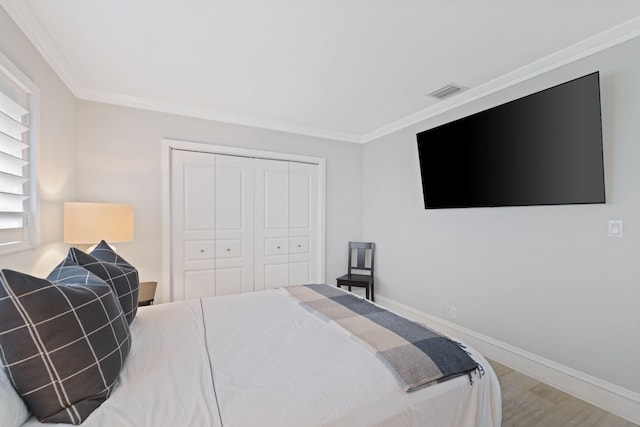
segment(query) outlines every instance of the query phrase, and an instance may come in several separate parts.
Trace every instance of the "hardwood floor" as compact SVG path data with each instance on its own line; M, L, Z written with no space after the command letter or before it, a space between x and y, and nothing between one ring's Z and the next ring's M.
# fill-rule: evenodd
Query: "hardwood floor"
M522 374L496 362L489 360L497 375L502 389L502 427L628 427L637 427L639 426L623 419Z

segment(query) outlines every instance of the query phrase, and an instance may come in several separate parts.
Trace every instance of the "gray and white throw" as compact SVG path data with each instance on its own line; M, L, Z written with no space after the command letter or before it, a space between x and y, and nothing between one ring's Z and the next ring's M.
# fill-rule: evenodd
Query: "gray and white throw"
M313 284L283 288L304 308L326 321L334 322L351 335L353 339L359 342L375 354L378 359L391 370L405 392L410 392L431 384L440 382L463 375L469 375L476 370L482 372L482 368L464 350L461 345L425 327L393 313L354 295L330 286Z

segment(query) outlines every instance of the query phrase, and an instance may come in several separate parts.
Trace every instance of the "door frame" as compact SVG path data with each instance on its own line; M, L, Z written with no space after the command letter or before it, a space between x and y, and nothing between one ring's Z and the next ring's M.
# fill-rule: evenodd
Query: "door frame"
M316 250L318 254L320 283L325 283L325 249L326 193L326 159L322 158L288 153L274 152L200 142L162 138L161 143L162 203L162 280L159 286L160 302L173 302L172 282L171 227L172 222L171 213L171 163L173 150L179 150L253 158L287 161L314 164L318 166L318 241Z

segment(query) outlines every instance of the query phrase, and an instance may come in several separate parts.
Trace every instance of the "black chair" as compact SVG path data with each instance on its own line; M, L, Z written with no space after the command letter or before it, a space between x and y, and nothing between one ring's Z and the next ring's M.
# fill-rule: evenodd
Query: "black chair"
M366 298L374 302L374 259L375 243L367 242L349 242L348 273L336 279L338 287L347 286L349 291L354 287L363 287L366 291Z

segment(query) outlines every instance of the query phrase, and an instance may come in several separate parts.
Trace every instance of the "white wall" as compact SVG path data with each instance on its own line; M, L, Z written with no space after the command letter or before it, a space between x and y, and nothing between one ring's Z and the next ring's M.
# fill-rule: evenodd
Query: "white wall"
M633 391L640 392L640 192L640 55L640 38L554 71L469 105L458 108L365 145L363 155L364 183L363 216L363 238L377 242L377 289L381 295L442 318L448 318L448 305L457 307L457 324ZM423 206L416 137L417 132L563 82L596 70L601 74L607 205L588 205L425 210ZM624 239L607 238L608 219L624 219Z
M63 202L75 199L76 190L76 145L75 98L7 14L4 9L0 7L0 50L26 75L40 88L40 128L38 144L39 154L36 171L40 198L40 208L42 227L41 239L42 244L38 249L0 256L0 268L9 268L45 277L66 254L68 246L62 243L63 229L62 224Z
M119 252L129 261L139 268L141 280L160 280L162 273L162 204L161 171L161 139L167 138L313 156L326 158L326 280L331 283L346 270L347 246L349 240L358 240L361 234L362 145L348 143L189 118L98 103L79 101L77 115L78 159L78 201L89 201L129 203L134 205L135 225L135 241L118 244Z

